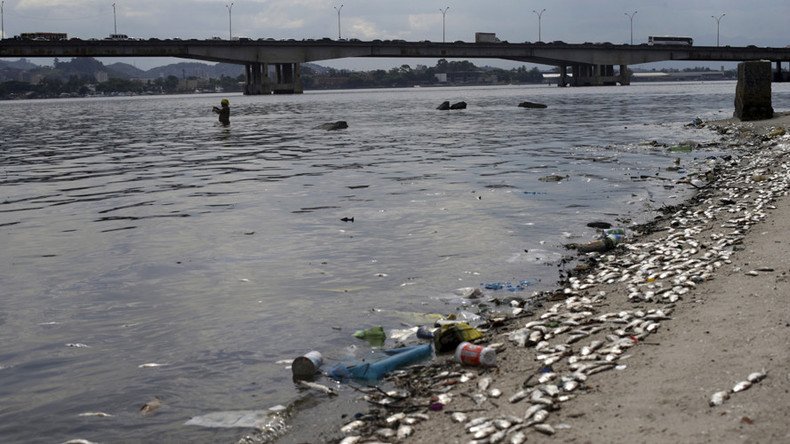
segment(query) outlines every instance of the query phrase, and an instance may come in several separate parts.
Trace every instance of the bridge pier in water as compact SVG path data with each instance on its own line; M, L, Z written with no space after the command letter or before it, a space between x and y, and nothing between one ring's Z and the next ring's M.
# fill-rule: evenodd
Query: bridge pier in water
M785 81L785 77L782 71L782 62L780 61L775 61L776 65L776 70L773 77L773 81L776 82L783 82Z
M623 85L630 85L630 75L627 65L619 65L619 73L615 75L614 65L582 64L571 64L572 77L568 77L568 65L559 65L559 77L558 86L562 87L567 86L596 86Z
M271 64L254 62L245 64L245 75L246 79L244 91L244 95L296 94L303 94L303 88L300 63L283 63Z

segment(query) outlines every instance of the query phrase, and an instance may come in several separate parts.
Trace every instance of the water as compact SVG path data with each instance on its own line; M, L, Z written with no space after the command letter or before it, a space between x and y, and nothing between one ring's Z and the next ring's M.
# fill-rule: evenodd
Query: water
M310 93L298 96L254 97L231 96L232 127L219 127L210 109L221 96L158 97L0 102L0 305L0 436L4 442L59 442L78 437L100 442L163 441L234 442L248 430L202 428L183 424L193 416L228 410L260 410L294 401L298 395L281 360L316 349L330 361L351 353L362 357L369 349L350 335L356 329L382 324L387 330L422 321L421 314L454 312L453 290L486 282L530 280L529 292L553 288L564 243L590 239L595 232L584 225L591 220L645 220L654 208L678 203L688 190L673 183L683 174L665 170L678 156L688 166L717 152L670 153L642 142L710 141L715 134L682 126L695 118L726 118L732 113L734 82L636 85L625 87L562 89L554 87L444 88ZM331 424L340 418L316 400L294 418L303 437L318 436L309 409ZM790 107L790 86L774 84L774 108ZM434 108L444 100L469 102L469 110L439 113ZM337 120L348 120L350 129L330 133L313 127ZM163 405L153 415L143 416L137 410L156 395ZM525 110L514 106L524 99L549 104L548 110ZM569 177L558 184L537 180L551 173ZM76 416L90 410L111 413L110 418ZM139 368L144 363L167 364L157 368Z

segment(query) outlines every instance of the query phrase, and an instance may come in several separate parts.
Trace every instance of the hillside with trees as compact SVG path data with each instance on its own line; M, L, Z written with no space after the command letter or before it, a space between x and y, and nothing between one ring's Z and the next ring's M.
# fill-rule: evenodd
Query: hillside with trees
M164 94L206 92L242 91L244 83L243 66L223 63L211 64L192 62L177 63L146 70L124 63L105 64L93 58L73 58L67 61L54 60L53 66L38 66L24 59L12 62L0 61L0 99L101 96L124 94ZM524 66L508 70L488 67L479 67L468 61L449 61L442 59L433 66L418 65L414 67L406 64L387 70L355 71L334 69L308 63L302 65L302 79L305 90L322 89L384 88L422 86L541 83L544 75L536 68L528 69Z

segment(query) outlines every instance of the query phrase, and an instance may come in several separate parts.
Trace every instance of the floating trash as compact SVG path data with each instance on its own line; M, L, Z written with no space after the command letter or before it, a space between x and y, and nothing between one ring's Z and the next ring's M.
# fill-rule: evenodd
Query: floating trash
M153 399L147 402L141 406L139 410L140 414L146 416L151 415L157 411L161 406L161 401L158 397L154 397Z
M155 363L145 363L138 366L140 368L155 368L165 366L169 364Z

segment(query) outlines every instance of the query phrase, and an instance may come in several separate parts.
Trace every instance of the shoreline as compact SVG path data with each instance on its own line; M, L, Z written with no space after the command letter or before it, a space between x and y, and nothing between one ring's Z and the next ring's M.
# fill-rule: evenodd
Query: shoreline
M790 228L789 176L790 136L780 135L773 128L790 129L790 113L778 113L770 121L742 122L732 119L705 124L722 134L722 147L733 148L730 159L713 166L695 196L644 227L647 233L631 239L615 251L595 255L596 268L575 274L534 316L513 318L489 330L483 343L499 343L496 368L462 367L446 355L439 355L432 363L395 373L391 378L399 389L407 388L412 396L403 400L369 392L370 404L380 403L363 422L336 436L335 442L438 442L497 442L518 442L522 437L534 442L703 442L726 441L762 442L790 440L790 395L784 386L790 383L790 348L790 304L788 279L790 247L784 237ZM708 406L712 394L729 389L752 373L764 370L768 376L748 390L731 394L722 406ZM516 343L521 335L538 329L548 336L523 348ZM467 431L464 427L482 416L492 423ZM599 351L582 356L581 348L601 342ZM433 411L426 406L442 400L442 411ZM524 421L525 412L545 411Z

